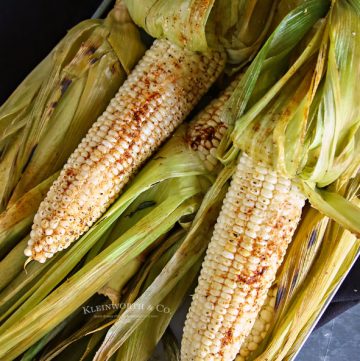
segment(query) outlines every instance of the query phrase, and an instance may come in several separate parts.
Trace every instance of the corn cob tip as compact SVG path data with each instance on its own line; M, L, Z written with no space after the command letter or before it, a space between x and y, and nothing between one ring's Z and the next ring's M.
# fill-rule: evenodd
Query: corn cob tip
M225 53L218 52L196 53L179 47L164 39L156 40L129 76L102 115L97 120L71 156L61 172L59 177L53 184L35 216L29 242L25 254L42 263L59 251L67 248L94 224L114 201L130 178L151 154L162 144L189 113L200 98L208 89L225 67Z

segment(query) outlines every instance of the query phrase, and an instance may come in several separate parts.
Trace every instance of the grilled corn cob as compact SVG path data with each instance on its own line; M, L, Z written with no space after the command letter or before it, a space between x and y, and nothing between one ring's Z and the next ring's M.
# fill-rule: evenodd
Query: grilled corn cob
M99 117L68 161L57 180L53 184L35 216L28 246L25 251L25 255L39 262L44 262L55 253L66 248L84 233L104 213L106 209L115 199L130 177L137 169L171 133L174 129L185 117L222 71L225 61L225 55L219 52L197 53L182 49L165 40L157 40L146 54L112 100L104 113Z
M244 153L239 158L237 168L226 196L204 261L197 288L185 323L181 354L183 361L218 360L233 360L253 325L270 287L275 278L276 272L284 256L288 245L299 221L304 203L304 197L292 181L274 172L268 165L253 162L249 156Z
M265 301L252 328L250 333L244 342L235 360L236 361L245 361L250 354L256 350L264 339L271 325L272 321L274 317L274 312L276 301L277 287L272 287L269 291Z

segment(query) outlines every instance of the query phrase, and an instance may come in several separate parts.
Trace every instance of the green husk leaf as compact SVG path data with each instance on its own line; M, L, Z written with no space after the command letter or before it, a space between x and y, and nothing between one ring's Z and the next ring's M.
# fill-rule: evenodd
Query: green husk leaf
M151 313L151 307L155 307L168 294L191 267L199 260L206 248L208 239L214 223L218 214L219 208L225 193L227 186L227 181L231 176L233 172L233 167L226 167L220 174L206 195L196 216L193 225L183 243L155 280L136 301L133 308L125 311L122 316L109 330L103 343L97 353L94 360L106 359L115 353L117 349L121 346L140 324L142 319ZM140 311L138 305L142 305Z
M358 237L360 236L360 208L347 200L335 192L331 192L323 189L317 189L310 185L304 182L303 185L303 190L313 207L320 210L326 215L337 222L344 227L352 232Z
M196 51L204 51L208 49L205 28L209 15L215 0L210 0L205 2L200 0L183 0L170 2L163 0L158 1L154 0L143 1L141 5L135 0L124 0L135 23L142 27L152 36L156 38L166 37L171 41L181 46L185 46L190 49Z
M36 292L41 292L42 288L38 291L38 286L42 284L42 280L46 278L47 273L58 260L61 262L62 255L59 254L54 256L46 265L44 265L37 263L28 264L24 270L24 263L22 269L2 291L0 295L0 321L2 321L9 317L14 311L18 311L21 305ZM17 246L17 252L21 251ZM12 252L8 254L11 256ZM49 282L51 282L50 278Z
M125 79L127 74L144 53L144 48L140 40L139 33L129 17L127 10L123 5L119 5L109 13L108 17L100 23L84 41L68 63L62 63L62 58L54 62L59 63L58 80L49 97L46 107L50 109L43 121L43 129L35 150L20 181L15 190L11 201L15 200L22 194L33 187L54 172L60 169L92 124L102 112ZM39 133L35 128L34 132Z
M105 296L110 299L113 304L119 304L121 297L121 293L126 285L129 281L136 273L140 268L143 262L142 257L137 257L131 261L126 264L126 266L118 270L112 277L109 282L106 283L102 288L98 290L98 293Z
M15 159L19 148L21 144L21 135L18 131L17 133L13 135L7 140L3 150L0 155L0 179L2 180L0 184L0 211L2 211L6 208L7 202L10 196L14 183L15 183L12 179L16 167L15 163Z
M185 139L185 126L181 126L172 138L144 168L138 175L127 189L100 220L80 239L69 249L59 256L57 255L41 268L38 264L29 264L30 271L28 275L20 274L14 282L0 294L0 307L3 307L15 297L18 291L22 294L0 317L3 319L16 310L14 317L20 317L22 313L26 313L28 308L32 307L38 303L56 287L96 243L103 236L126 209L142 194L161 183L172 178L178 178L177 183L180 189L185 189L186 184L200 191L202 186L196 177L191 181L189 177L204 175L208 177L208 172L196 154L189 149ZM23 287L35 280L32 286L24 295ZM113 239L120 237L125 229L112 235ZM45 268L46 272L41 277L37 278L40 270ZM134 224L137 218L133 216L130 221ZM54 263L54 259L60 257L61 261ZM20 309L19 306L27 299L26 303ZM172 189L165 185L170 193ZM127 229L131 224L127 222Z
M114 315L117 311L116 307L111 307L117 304L110 304L110 306L107 302L100 305L97 305L104 309L104 312L96 312L84 325L80 325L73 333L60 342L52 346L47 352L43 354L40 360L49 361L57 357L63 353L67 348L75 343L80 340L85 338L90 335L91 335L88 341L89 351L92 349L91 340L92 336L104 335L106 328L111 322L110 320L114 317ZM83 306L84 314L86 311L86 306ZM109 305L109 309L105 308ZM94 342L97 338L95 336ZM65 323L67 319L64 321Z
M50 70L52 63L51 55L48 55L42 62L38 64L34 70L26 77L20 85L0 108L0 144L8 137L15 133L20 129L23 128L26 122L24 115L28 106L37 94L42 83L45 79Z
M8 190L6 194L0 194L2 203L6 204L7 201L22 172L42 135L53 108L53 104L57 102L61 96L61 87L57 85L59 73L63 64L66 64L73 57L80 45L94 29L99 25L99 21L91 20L80 23L73 28L50 54L52 63L50 67L45 69L47 72L44 76L43 80L32 102L26 104L26 108L23 108L24 126L19 135L20 141L16 148L16 152L12 154L11 161L13 168L12 176L6 179L4 185ZM13 96L6 103L10 104L18 102L17 98L22 96L21 86L20 84L19 91L15 91ZM9 127L11 127L13 122L9 120ZM8 107L4 110L7 114Z
M26 258L24 255L24 250L26 247L29 237L27 236L19 242L0 262L0 291L4 289L17 275L23 268Z
M130 304L134 302L141 292L149 286L149 285L159 273L169 259L173 254L183 240L185 235L185 231L181 229L173 230L167 235L163 239L158 248L147 257L147 261L131 282L124 298L125 304Z
M209 47L214 48L222 47L228 52L229 63L236 65L236 70L253 58L266 36L272 23L273 17L277 9L278 1L233 1L230 6L228 0L216 0L212 9L208 20L206 24L206 37Z
M65 327L67 322L63 322L57 326L53 329L34 345L25 352L21 359L21 361L31 361L43 350L45 346L61 332Z
M315 208L308 207L305 212L290 247L283 265L277 277L276 282L281 290L278 295L276 309L276 318L280 318L289 302L291 298L302 284L306 278L315 260L325 232L329 219L320 213Z
M262 70L268 66L277 65L287 58L290 53L320 18L325 15L329 5L328 1L308 1L290 12L281 22L265 43L241 79L233 95L228 102L226 112L226 118L230 124L241 117L244 111ZM309 49L304 49L311 54L315 51L309 52Z
M360 75L359 61L360 53L359 43L360 25L360 4L356 1L337 1L333 3L328 21L327 38L323 41L327 43L326 73L318 95L319 99L311 110L310 115L311 122L308 127L305 142L312 145L309 150L305 149L307 162L300 176L305 180L316 183L318 187L323 187L332 183L345 171L358 155L358 147L359 138L356 133L360 125L360 106L358 100L358 95L360 91L360 85L356 80Z
M106 329L105 328L92 334L90 337L85 350L82 355L80 361L91 360L90 355L94 355L96 351L98 345L104 337L106 333Z
M145 361L149 359L154 350L167 328L174 314L182 302L185 296L195 281L202 262L198 261L183 277L170 293L169 293L141 323L126 341L117 353L117 360L131 361L129 360ZM164 263L158 270L158 274L166 263Z
M223 116L227 123L231 125L227 133L221 142L217 152L219 158L224 164L233 161L238 154L238 148L239 138L243 136L244 130L253 126L252 122L276 96L283 87L299 68L308 61L317 50L320 44L322 30L321 26L295 62L289 67L291 51L295 48L314 25L326 12L329 5L328 1L309 1L292 10L281 22L263 46L244 74L226 105Z
M106 87L100 85L101 76L105 78L106 56L93 65L86 74L79 74L80 78L67 76L66 81L71 82L61 99L57 102L51 115L51 126L46 127L42 135L20 180L15 189L10 202L16 201L19 197L51 174L59 170L85 134L88 129L99 114L97 112L102 110L105 106L94 100L101 98L97 95L89 93L89 89L96 89L105 95L106 100L109 96L105 91ZM113 86L117 87L118 83L115 79L109 79L109 89L112 95L116 90L111 87ZM99 90L95 87L99 85ZM86 112L82 111L86 108Z
M170 2L165 0L147 0L142 2L140 7L137 0L125 0L130 13L136 24L142 27L152 36L156 38L164 37L179 45L195 51L204 51L209 48L225 49L229 55L229 59L232 64L242 65L253 57L267 33L274 15L278 1L232 1L230 7L228 1L224 0L179 0Z
M135 26L123 1L117 1L112 11L110 12L105 20L105 25L110 29L110 33L108 37L108 41L120 61L122 67L128 75L142 56L144 54L145 48L140 38L140 34L138 30Z
M360 249L360 242L354 235L340 227L333 222L330 222L321 246L321 250L308 275L299 289L271 334L264 351L254 359L258 361L263 361L271 359L277 359L286 360L293 355L309 331L316 317L321 311L328 298L339 283L343 279L346 272L354 261Z
M52 183L59 174L54 174L22 196L17 202L0 214L0 257L5 254L8 249L21 239L29 230L35 214L39 205L45 196Z
M193 212L198 202L193 197L195 189L184 189L158 206L115 242L82 268L35 307L31 307L31 314L28 313L26 317L22 318L15 314L2 325L2 334L0 338L0 342L3 346L0 352L0 357L6 360L10 360L18 355L42 337L71 313L107 282L112 273L131 259L139 255L152 242L171 228L181 215ZM41 324L37 321L42 318Z
M178 289L173 291L175 292L172 304L165 300L153 310L150 316L145 318L141 324L126 342L116 355L116 359L121 360L148 360L152 353L156 345L159 341L173 314L177 307L181 302L182 298L182 294L181 290L187 289L188 284L181 284L180 294ZM125 304L132 304L141 292L143 292L153 281L158 275L180 245L184 238L184 231L180 230L173 233L152 255L147 264L141 271L132 283L133 287L129 292L127 296L124 300ZM122 311L119 316L121 318L123 313ZM166 307L166 313L164 310Z

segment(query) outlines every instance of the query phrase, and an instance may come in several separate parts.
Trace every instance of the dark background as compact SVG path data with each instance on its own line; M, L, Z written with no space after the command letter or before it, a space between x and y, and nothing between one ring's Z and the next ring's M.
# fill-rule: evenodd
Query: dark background
M100 0L0 0L0 74L1 78L0 85L0 104L2 104L17 86L25 77L49 52L65 34L67 30L82 20L91 17L101 2Z
M0 105L4 102L16 87L35 66L43 59L65 34L67 30L82 20L91 17L101 2L101 0L20 0L7 1L0 0ZM358 303L360 299L360 261L358 261L338 292L335 298L318 325L324 324L341 312Z

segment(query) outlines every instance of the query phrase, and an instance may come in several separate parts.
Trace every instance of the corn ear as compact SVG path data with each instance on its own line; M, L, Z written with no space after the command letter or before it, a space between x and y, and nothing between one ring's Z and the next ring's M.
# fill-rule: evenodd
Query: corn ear
M233 360L253 325L284 256L299 221L304 203L304 198L295 184L273 171L264 164L254 162L245 153L240 158L215 228L203 265L198 284L185 324L182 345L182 360L195 360L208 357L219 358L223 360Z
M174 130L215 80L223 68L225 59L224 54L213 52L203 54L186 51L164 40L157 40L137 66L113 99L107 109L93 126L69 159L59 177L54 183L34 218L34 224L30 236L29 246L25 251L26 255L42 263L59 251L67 247L90 227L116 198L131 176L139 167Z

